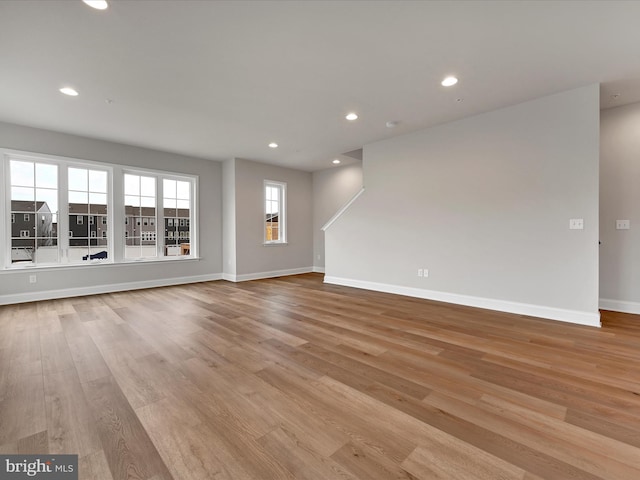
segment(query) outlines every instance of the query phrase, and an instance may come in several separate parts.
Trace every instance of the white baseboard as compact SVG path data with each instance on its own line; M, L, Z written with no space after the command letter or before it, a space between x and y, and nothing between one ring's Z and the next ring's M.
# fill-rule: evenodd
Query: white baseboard
M564 309L478 297L394 285L329 276L325 276L324 282L326 283L364 289L450 303L517 314L597 327L601 327L599 311L594 313Z
M314 266L313 268L313 272L316 273L325 273L325 267L320 267Z
M4 305L72 297L116 292L166 286L219 280L222 279L222 274L211 274L205 275L169 278L133 282L99 285L66 289L52 290L4 295L0 295L0 305Z
M262 279L280 277L284 276L301 274L314 272L312 267L304 267L302 268L288 269L282 270L244 274L239 275L235 274L223 273L221 277L225 280L233 282L239 282Z
M640 314L640 303L627 301L608 299L603 299L601 298L599 302L600 308L604 310L609 310L619 312L635 314Z

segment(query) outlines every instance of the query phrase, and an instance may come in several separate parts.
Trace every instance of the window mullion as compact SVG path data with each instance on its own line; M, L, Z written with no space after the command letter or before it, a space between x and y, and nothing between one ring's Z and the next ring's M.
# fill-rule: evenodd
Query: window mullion
M61 263L69 263L69 204L68 181L68 166L64 164L58 164L58 203L59 207L58 218L58 250Z
M157 183L156 188L156 238L157 254L158 258L163 258L165 250L165 243L164 239L165 233L164 206L164 183L162 177L157 177L156 180Z

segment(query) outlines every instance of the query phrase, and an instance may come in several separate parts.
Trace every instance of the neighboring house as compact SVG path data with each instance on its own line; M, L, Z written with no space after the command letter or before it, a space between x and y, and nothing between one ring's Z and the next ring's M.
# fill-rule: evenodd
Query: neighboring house
M38 201L31 201L11 200L11 237L12 261L16 262L23 261L31 261L34 251L36 247L50 246L54 244L53 225L53 215L49 207L46 202Z
M265 237L266 241L274 241L279 239L279 213L273 214L266 214L266 233Z
M125 227L126 245L130 246L139 245L155 245L157 240L156 217L156 209L151 207L137 207L125 206ZM189 215L190 213L188 209L173 209L165 208L163 213L164 215L164 246L177 245L184 243L189 243L190 233L190 224Z
M69 246L86 246L88 238L90 246L107 246L108 229L107 210L107 205L95 204L87 204L69 203Z

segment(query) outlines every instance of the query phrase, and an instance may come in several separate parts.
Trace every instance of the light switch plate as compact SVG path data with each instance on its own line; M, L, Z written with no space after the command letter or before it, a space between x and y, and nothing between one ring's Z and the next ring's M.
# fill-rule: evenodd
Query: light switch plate
M570 219L569 228L572 229L577 229L581 230L584 229L584 220L582 219Z
M619 230L626 230L630 229L630 220L616 220L616 229Z

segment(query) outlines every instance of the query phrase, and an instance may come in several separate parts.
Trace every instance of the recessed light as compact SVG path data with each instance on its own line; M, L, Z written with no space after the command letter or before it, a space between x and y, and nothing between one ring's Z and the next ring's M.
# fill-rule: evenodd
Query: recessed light
M78 96L78 92L74 89L70 87L62 87L64 88L60 88L59 91L64 94L70 96Z
M341 163L342 162L338 159L334 159L332 162L333 164L337 164L336 165Z
M345 118L350 121L354 121L354 120L358 119L358 115L355 113L351 112L346 115Z
M274 149L278 147L278 144L274 142L272 142L267 145L271 148L275 148Z
M458 83L458 79L456 77L452 76L449 76L442 80L441 85L447 87L452 86Z
M82 0L85 4L95 9L102 10L104 10L108 8L108 4L106 0Z

